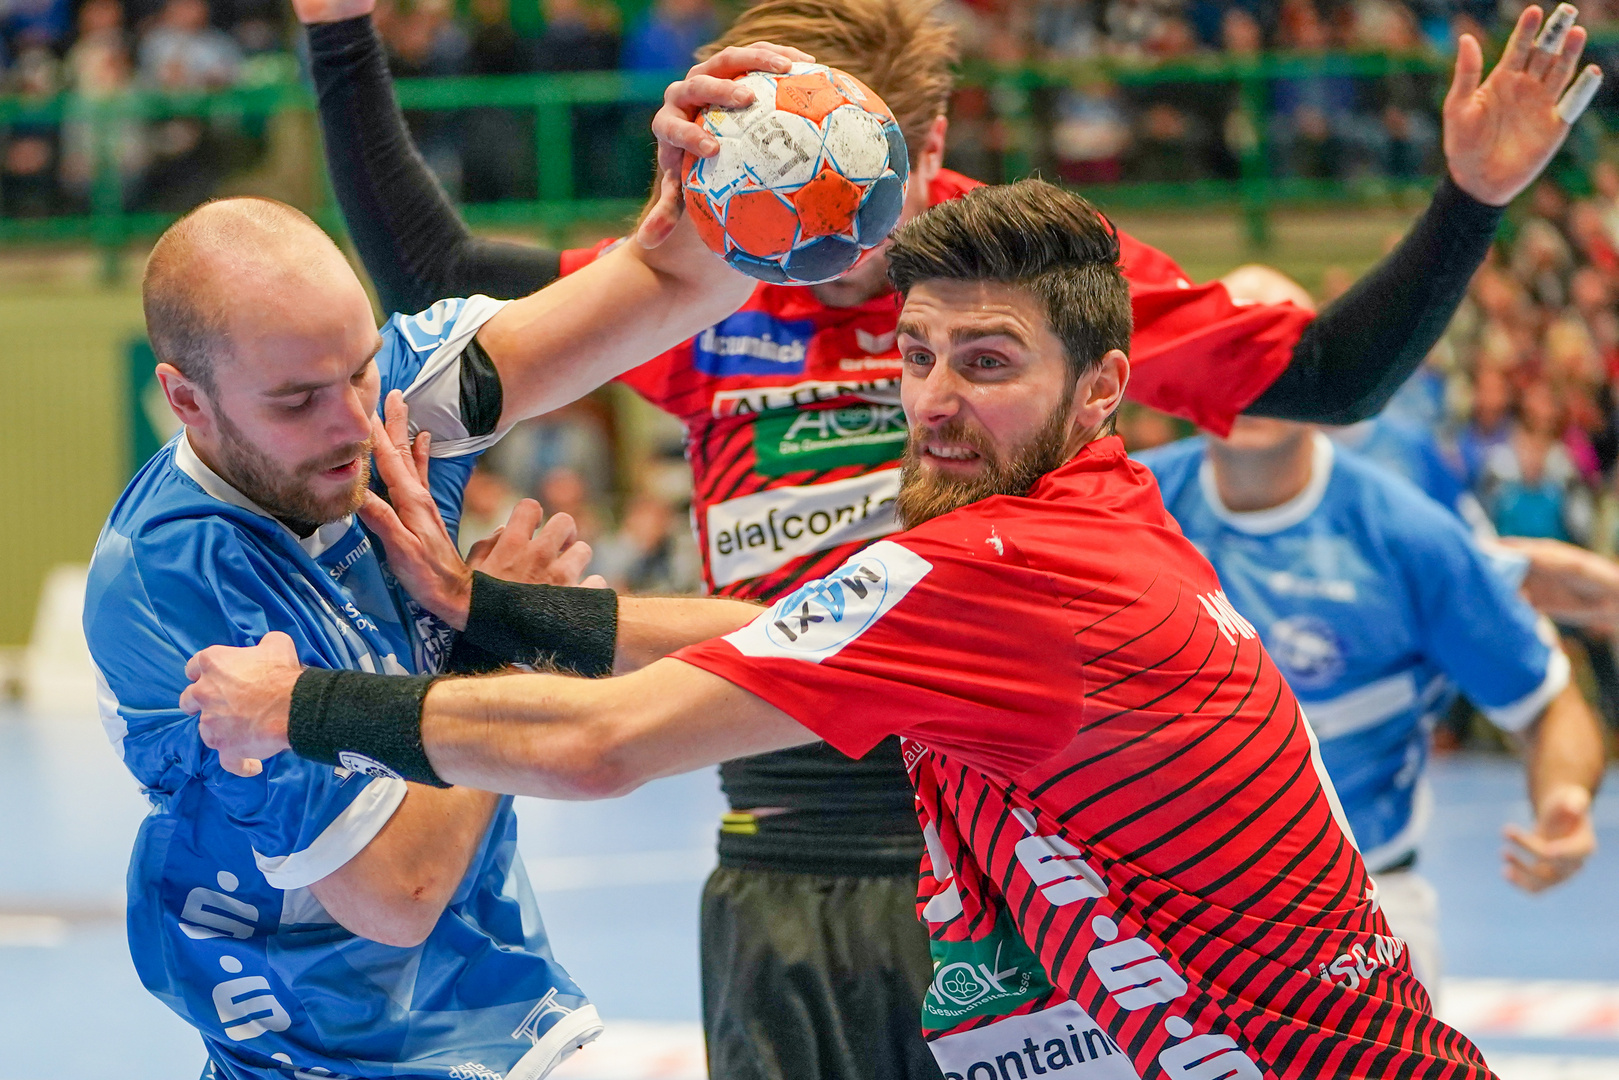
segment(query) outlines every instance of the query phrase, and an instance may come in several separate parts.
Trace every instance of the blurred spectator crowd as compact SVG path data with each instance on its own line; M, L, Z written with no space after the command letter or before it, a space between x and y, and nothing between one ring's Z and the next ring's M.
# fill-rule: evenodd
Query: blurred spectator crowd
M566 513L575 523L578 538L590 545L593 555L587 574L599 574L615 589L646 594L691 594L702 590L701 563L689 523L691 476L683 456L682 429L674 419L643 406L639 420L640 444L631 450L616 423L624 414L613 408L612 391L600 391L579 402L520 425L481 459L467 487L459 538L463 553L505 524L520 498L536 499L547 515Z
M1551 180L1538 183L1511 222L1511 231L1473 281L1469 295L1442 342L1381 424L1433 441L1439 460L1500 534L1569 540L1612 556L1619 547L1619 409L1614 389L1619 365L1619 169L1603 161L1588 173L1589 189L1574 195Z
M1388 465L1458 512L1482 534L1550 538L1578 544L1610 556L1619 554L1619 305L1619 165L1601 160L1591 170L1573 175L1575 191L1554 180L1541 180L1514 208L1445 334L1422 366L1374 421L1332 432L1335 438ZM1190 433L1180 422L1143 410L1132 410L1120 428L1132 449L1148 448ZM1327 268L1318 299L1325 305L1351 287L1353 276L1339 268Z
M1225 58L1241 63L1271 52L1299 57L1349 53L1437 59L1451 54L1458 33L1500 34L1522 5L1515 0L1326 0L943 0L941 11L959 27L968 76L954 102L949 164L990 182L1035 169L1077 184L1236 178L1258 165L1273 176L1339 179L1381 175L1402 181L1437 171L1441 77L1420 69L1373 76L1302 67L1245 89L1236 77L1143 79L1141 66ZM109 132L87 122L86 107L134 90L201 91L295 80L301 43L284 0L0 0L0 80L14 100L46 102L65 90L73 94L64 113L16 113L4 127L0 171L0 212L12 217L84 211L100 178L115 172L124 209L182 210L261 162L269 149L268 118L252 115L128 119ZM698 46L714 37L742 0L380 0L375 18L399 77L610 71L663 72L685 67ZM453 195L472 201L537 198L540 157L534 110L486 107L413 113L408 118L431 165ZM650 105L589 104L573 109L573 189L582 197L639 197L648 174ZM1600 31L1617 0L1583 3L1582 21ZM1033 81L1002 78L1011 69L1038 71Z
M959 90L952 111L952 159L961 170L995 181L1007 161L1076 183L1233 179L1260 170L1273 177L1341 180L1369 176L1406 180L1436 173L1439 165L1439 106L1447 79L1408 63L1382 75L1346 74L1328 64L1312 72L1309 60L1331 54L1368 59L1378 54L1407 60L1447 60L1462 32L1500 40L1525 4L1492 0L949 0L968 58L1001 68L1033 65L1048 76L1041 88L1021 92L993 80ZM1188 74L1199 63L1224 57L1234 67L1259 60L1266 53L1304 61L1246 94L1240 81L1172 78L1176 64ZM1581 21L1598 32L1619 14L1602 1L1581 6ZM1159 79L1117 78L1119 70L1150 64L1169 66ZM1113 61L1113 78L1095 62Z

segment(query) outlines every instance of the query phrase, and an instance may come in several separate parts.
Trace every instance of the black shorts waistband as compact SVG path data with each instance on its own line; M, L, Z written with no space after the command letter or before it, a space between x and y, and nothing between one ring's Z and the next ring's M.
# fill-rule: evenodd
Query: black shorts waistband
M790 812L756 817L745 813L729 813L723 819L718 842L719 865L729 868L858 877L881 876L916 876L924 846L915 816L865 816Z

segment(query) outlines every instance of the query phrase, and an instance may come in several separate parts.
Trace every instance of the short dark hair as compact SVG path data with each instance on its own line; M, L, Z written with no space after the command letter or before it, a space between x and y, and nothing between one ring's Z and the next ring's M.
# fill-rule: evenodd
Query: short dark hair
M994 280L1027 289L1044 303L1051 329L1063 344L1071 375L1077 380L1113 348L1128 353L1132 324L1129 290L1121 270L1118 234L1105 217L1083 198L1041 180L1031 179L1008 185L981 186L956 199L935 206L898 230L888 251L889 278L902 296L919 282L938 279L962 281Z

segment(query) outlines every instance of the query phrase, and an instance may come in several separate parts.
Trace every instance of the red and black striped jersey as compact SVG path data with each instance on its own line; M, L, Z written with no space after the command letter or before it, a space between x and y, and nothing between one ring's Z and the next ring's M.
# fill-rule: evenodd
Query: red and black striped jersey
M1079 1075L1207 1080L1235 1078L1488 1077L1484 1060L1465 1038L1436 1020L1400 941L1391 935L1296 700L1249 625L1226 601L1214 571L1167 515L1150 472L1128 459L1118 438L1103 438L1039 482L1028 497L992 497L870 546L824 578L801 585L746 628L676 654L770 701L848 755L860 755L889 734L900 734L928 844L918 908L932 935L936 968L923 1023L948 1080L1011 1080L1086 1065Z
M761 284L741 310L691 340L621 377L651 403L683 421L694 482L694 519L709 591L724 595L768 600L828 571L866 544L899 528L891 511L907 426L899 402L900 362L895 342L899 303L889 293L852 307L826 307L809 288ZM1236 305L1219 283L1193 286L1169 257L1121 232L1123 270L1131 285L1135 324L1131 392L1136 399L1223 433L1241 410L1259 396L1289 363L1293 346L1312 315L1291 305ZM951 171L940 171L929 193L934 204L959 196L977 183ZM609 240L595 248L563 252L562 271L570 273L613 244Z

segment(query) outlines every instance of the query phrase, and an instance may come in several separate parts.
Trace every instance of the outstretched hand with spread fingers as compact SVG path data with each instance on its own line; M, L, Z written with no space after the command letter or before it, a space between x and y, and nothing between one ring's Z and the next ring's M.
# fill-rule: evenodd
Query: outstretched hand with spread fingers
M1453 80L1443 106L1443 144L1450 176L1461 189L1485 204L1504 207L1542 172L1601 83L1601 71L1595 64L1586 67L1566 95L1587 38L1585 29L1573 24L1578 12L1570 4L1560 4L1541 33L1544 12L1536 5L1524 9L1497 65L1482 82L1483 58L1479 41L1465 33L1459 40Z

